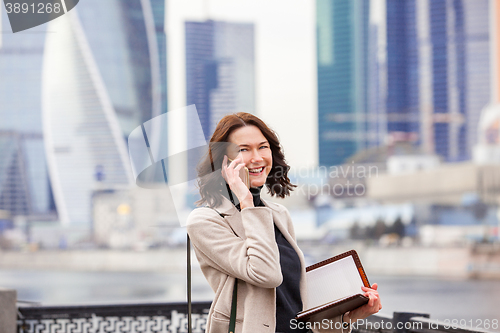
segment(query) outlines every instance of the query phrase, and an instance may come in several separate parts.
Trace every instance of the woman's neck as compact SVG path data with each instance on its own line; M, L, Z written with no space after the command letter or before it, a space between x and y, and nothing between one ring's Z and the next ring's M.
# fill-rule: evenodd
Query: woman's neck
M256 187L252 187L249 189L252 195L253 199L253 203L255 207L260 206L264 206L260 198L260 194L263 187L263 184L262 186ZM231 200L238 210L240 210L240 204L235 194L230 190L229 186L227 186L228 191L230 191L230 193L223 193L223 194L227 199ZM233 198L233 200L230 199Z

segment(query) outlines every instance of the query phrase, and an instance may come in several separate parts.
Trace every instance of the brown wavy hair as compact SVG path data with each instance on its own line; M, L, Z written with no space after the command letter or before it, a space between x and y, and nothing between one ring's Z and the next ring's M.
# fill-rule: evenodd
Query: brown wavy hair
M260 129L260 130L269 143L272 154L272 167L265 184L270 195L282 198L287 197L296 185L292 184L288 176L289 166L285 160L284 154L278 138L275 132L271 129L259 118L249 113L239 112L240 113L230 114L225 116L219 121L211 138L210 138L208 151L200 161L197 167L198 181L198 185L201 198L195 203L199 205L206 204L211 207L216 207L222 203L223 191L227 192L227 185L220 171L224 155L226 156L229 145L221 145L220 143L227 142L230 135L233 131L245 126L253 125Z

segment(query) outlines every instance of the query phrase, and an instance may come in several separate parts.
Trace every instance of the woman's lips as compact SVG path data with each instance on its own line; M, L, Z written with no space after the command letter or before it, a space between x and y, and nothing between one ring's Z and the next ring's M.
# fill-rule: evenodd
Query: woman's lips
M250 175L254 176L258 176L260 175L264 172L265 168L266 167L261 167L259 168L255 168L249 169L249 173ZM260 169L261 171L256 173L251 171L250 170L257 170Z

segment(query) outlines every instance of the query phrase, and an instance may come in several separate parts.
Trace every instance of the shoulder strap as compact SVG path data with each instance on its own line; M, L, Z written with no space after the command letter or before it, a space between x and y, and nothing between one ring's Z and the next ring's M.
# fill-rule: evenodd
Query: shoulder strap
M192 313L191 292L191 248L189 234L187 234L187 291L188 313L188 333L192 333Z
M229 333L234 333L235 331L236 316L237 302L237 289L238 279L235 279L235 282L233 290L232 301L231 311L230 318L229 329Z

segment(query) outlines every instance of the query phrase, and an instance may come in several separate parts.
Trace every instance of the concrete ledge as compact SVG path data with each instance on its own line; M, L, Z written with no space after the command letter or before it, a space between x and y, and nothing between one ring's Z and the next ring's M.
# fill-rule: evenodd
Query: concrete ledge
M0 333L16 333L17 313L16 303L17 301L17 290L6 289L0 288Z

